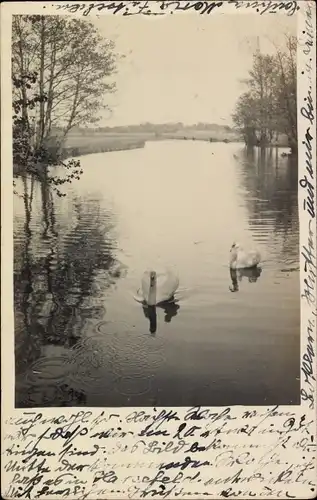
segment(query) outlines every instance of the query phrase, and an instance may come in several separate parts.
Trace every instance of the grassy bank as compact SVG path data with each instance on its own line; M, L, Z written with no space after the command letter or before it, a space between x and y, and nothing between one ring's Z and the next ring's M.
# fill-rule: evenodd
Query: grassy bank
M132 136L110 136L103 134L94 134L88 135L72 135L68 138L62 153L63 158L76 157L96 153L128 150L140 148L143 148L145 144L145 139Z

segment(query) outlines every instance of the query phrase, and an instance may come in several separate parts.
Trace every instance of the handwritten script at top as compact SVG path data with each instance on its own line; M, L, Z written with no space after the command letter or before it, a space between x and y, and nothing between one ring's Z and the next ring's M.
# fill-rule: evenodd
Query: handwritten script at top
M314 453L316 448L314 422L309 420L304 413L282 410L277 407L246 411L242 409L234 412L229 408L216 411L195 407L187 410L161 409L150 409L146 411L127 411L125 416L103 412L78 411L69 416L61 415L48 418L37 412L23 412L22 416L8 419L5 423L6 427L3 450L3 461L5 484L3 489L5 498L50 498L55 495L81 499L116 496L120 498L158 498L194 496L201 499L205 496L219 495L224 498L253 496L255 488L262 496L274 498L295 498L297 492L304 487L306 492L314 490Z
M304 160L304 165L300 165L300 172L304 171L300 176L299 184L303 191L304 197L302 206L307 225L307 239L301 246L301 255L303 263L302 284L302 300L308 311L306 322L305 349L302 357L301 368L303 379L301 394L302 401L309 404L310 410L315 408L316 374L315 373L316 357L315 348L316 344L314 336L316 332L316 278L317 274L316 265L316 215L315 211L316 199L315 191L316 187L316 174L315 169L316 161L313 161L313 153L316 149L315 112L313 97L313 63L314 34L313 19L314 15L312 2L306 2L305 7L305 29L299 42L299 48L302 52L302 58L304 65L304 71L306 88L300 110L300 118L304 126L303 136L301 140Z
M63 3L55 4L56 10L63 10L72 13L81 13L84 17L93 13L97 14L102 11L125 16L143 15L154 16L169 14L180 12L195 12L201 14L211 14L214 10L218 10L224 5L231 5L237 9L249 9L260 14L283 12L290 16L294 14L299 8L297 1L275 1L271 0L259 1L230 0L222 1L215 0L195 1L185 1L159 0L155 1L118 1L114 2L110 1L104 2L82 3Z

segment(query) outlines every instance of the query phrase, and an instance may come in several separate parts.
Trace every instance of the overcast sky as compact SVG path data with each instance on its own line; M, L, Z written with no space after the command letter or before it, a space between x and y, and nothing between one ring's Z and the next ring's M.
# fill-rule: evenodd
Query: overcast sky
M105 15L93 20L102 35L115 40L118 51L128 55L119 65L116 77L118 91L106 100L113 108L112 116L105 115L100 124L106 126L133 124L149 121L155 123L173 121L181 121L185 123L207 122L232 125L231 116L237 99L246 87L239 81L246 77L252 63L252 54L256 47L258 35L261 51L266 52L275 51L272 41L281 46L284 33L296 34L296 16L270 14L261 16L257 15L217 15L211 16L185 15L166 16L158 18L148 18L144 16L124 17Z

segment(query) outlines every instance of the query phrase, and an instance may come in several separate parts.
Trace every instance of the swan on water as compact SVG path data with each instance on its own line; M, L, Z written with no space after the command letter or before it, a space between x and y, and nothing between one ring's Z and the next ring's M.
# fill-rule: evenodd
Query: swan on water
M241 269L252 268L256 266L260 263L261 258L260 253L256 250L245 251L238 243L233 243L233 244L230 250L230 269Z
M179 280L177 276L171 271L167 271L166 273L158 273L154 270L150 270L144 272L142 279L141 286L142 293L144 301L148 306L154 306L172 299L179 285Z

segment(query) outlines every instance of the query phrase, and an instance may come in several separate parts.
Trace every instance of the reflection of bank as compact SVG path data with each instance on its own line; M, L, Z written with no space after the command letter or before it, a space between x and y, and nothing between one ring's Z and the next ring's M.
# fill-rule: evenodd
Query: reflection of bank
M115 243L110 229L113 225L111 214L100 209L100 202L97 198L80 200L76 208L72 206L72 222L68 219L61 221L56 221L54 200L48 186L38 186L34 199L26 189L28 182L26 182L24 196L24 227L17 227L18 250L15 255L14 296L15 322L15 350L16 376L22 381L25 373L32 371L32 366L41 358L44 346L53 345L71 348L80 338L84 321L89 317L95 318L100 308L104 313L103 303L99 304L103 290L111 287L121 275L120 267L113 254ZM23 393L19 393L17 384L16 405L22 404ZM95 287L96 275L102 273L102 278ZM32 391L36 391L36 377L34 377ZM24 399L23 406L29 405ZM23 392L27 390L24 384Z
M164 319L165 323L170 323L173 317L175 317L178 313L179 308L180 310L180 305L175 302L174 300L163 302L154 306L143 305L143 309L144 315L149 320L150 326L149 330L151 334L156 333L157 329L157 317L156 308L162 308L165 314Z
M231 286L229 287L232 292L236 292L239 291L239 282L241 282L243 278L247 279L249 283L255 283L260 277L262 272L262 268L255 266L257 267L242 269L230 269L230 275L232 283L232 288Z

